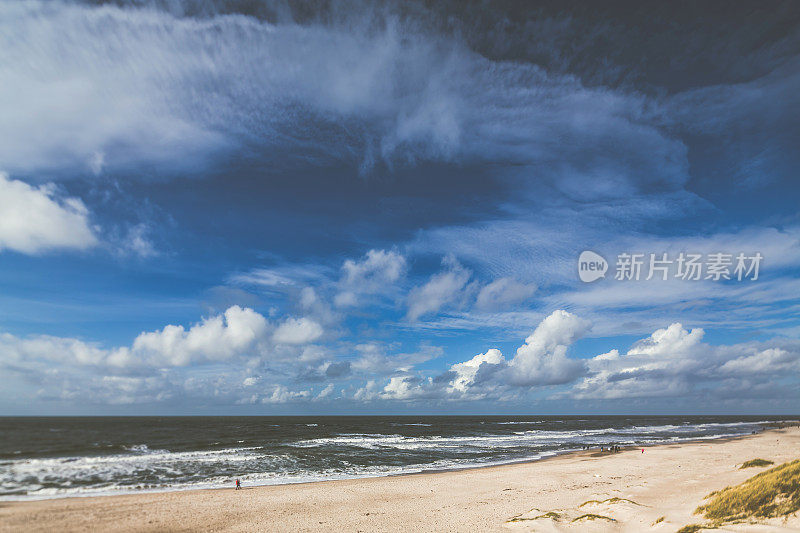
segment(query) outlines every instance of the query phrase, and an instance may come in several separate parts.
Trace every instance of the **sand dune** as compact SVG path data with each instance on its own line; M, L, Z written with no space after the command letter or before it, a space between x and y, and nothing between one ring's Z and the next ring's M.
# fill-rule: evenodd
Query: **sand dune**
M758 457L781 463L800 457L800 428L785 428L725 441L706 441L652 447L612 454L580 452L536 462L448 472L280 486L206 490L26 502L0 503L0 531L105 531L209 531L230 532L285 531L577 531L673 532L686 524L702 522L693 512L709 492L739 483L766 468L738 469L743 462ZM765 525L739 524L721 530L763 532L800 531L800 520L795 516L788 521L774 520Z

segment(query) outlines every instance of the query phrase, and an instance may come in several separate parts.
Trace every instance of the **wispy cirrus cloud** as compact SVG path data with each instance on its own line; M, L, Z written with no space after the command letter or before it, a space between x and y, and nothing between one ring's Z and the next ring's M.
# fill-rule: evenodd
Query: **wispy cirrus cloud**
M573 197L596 195L616 197L636 191L640 186L673 188L687 181L685 147L652 124L650 107L658 104L636 94L600 87L586 87L573 76L549 73L533 64L488 60L455 36L427 31L387 7L347 12L342 21L299 23L289 20L271 22L238 15L213 14L205 18L182 17L154 7L97 6L68 2L10 2L4 4L2 96L11 114L0 132L0 162L13 171L82 170L95 173L119 171L149 165L168 171L204 168L226 153L247 151L272 168L345 164L368 173L375 167L393 168L424 162L469 161L550 169L539 179ZM40 112L40 102L48 102L47 113Z

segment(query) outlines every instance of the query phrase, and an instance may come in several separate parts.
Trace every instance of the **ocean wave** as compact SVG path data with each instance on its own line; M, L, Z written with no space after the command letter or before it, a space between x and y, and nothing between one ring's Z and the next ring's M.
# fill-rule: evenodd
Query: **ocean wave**
M686 425L679 421L656 425L627 425L616 427L553 429L544 426L527 428L521 424L475 424L462 430L465 434L447 434L452 428L439 430L434 435L404 435L402 427L413 423L391 423L386 426L396 428L388 432L345 432L312 438L272 440L270 444L195 450L169 450L143 442L119 445L120 453L76 455L57 457L9 457L0 463L0 500L33 499L149 491L164 491L229 486L235 477L250 485L265 485L399 474L423 471L473 467L535 459L584 447L614 444L637 445L711 439L745 434L769 421L755 422L698 422ZM320 430L308 430L309 437Z
M346 446L366 449L433 450L451 448L477 449L538 447L549 446L561 447L569 445L587 445L651 443L673 436L680 438L698 438L704 436L704 431L710 429L732 428L755 425L755 423L721 423L712 425L702 424L687 426L668 425L662 426L633 426L621 428L610 428L563 430L534 430L516 431L511 434L492 434L488 433L460 436L406 436L398 434L372 434L356 433L302 440L290 444L290 446L305 448ZM710 436L715 437L718 433Z
M99 486L80 486L46 487L34 483L15 492L4 493L1 499L6 501L35 500L69 497L86 497L119 494L174 491L231 487L234 479L238 477L245 486L283 485L287 484L376 477L476 467L494 466L527 460L535 460L554 455L558 452L541 452L522 458L498 460L472 461L464 459L446 459L425 463L418 463L401 466L391 465L378 465L363 467L352 466L346 469L325 469L317 471L300 472L278 471L229 476L209 476L200 481L191 481L172 483L131 485L115 483L109 483ZM4 483L0 480L0 487L4 488Z

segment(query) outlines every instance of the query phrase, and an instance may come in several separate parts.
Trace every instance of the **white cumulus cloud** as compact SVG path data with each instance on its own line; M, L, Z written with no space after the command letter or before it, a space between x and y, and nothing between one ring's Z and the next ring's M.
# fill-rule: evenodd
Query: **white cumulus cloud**
M318 339L323 335L324 331L322 327L318 322L306 317L299 318L289 318L279 326L274 332L273 339L276 343L283 344L307 344L313 342Z
M733 392L745 399L760 387L772 383L773 395L781 397L781 381L800 372L800 346L796 340L783 339L716 346L701 342L705 332L699 328L688 330L679 323L673 323L668 327L657 330L650 336L637 342L624 354L617 350L597 356L587 361L588 373L565 395L577 398L615 399L620 398L684 397L692 395L717 395Z
M485 353L476 355L470 360L452 365L449 370L456 374L455 378L451 381L450 385L453 390L464 392L474 383L479 370L482 365L501 365L505 363L505 359L499 349L490 349Z
M335 298L336 305L340 307L350 307L358 304L359 295L390 293L399 279L405 274L406 266L406 261L404 257L395 251L378 250L373 249L368 251L366 255L360 261L346 260L342 266L342 275L339 283L340 291Z
M592 327L589 322L566 311L558 310L543 320L531 335L526 339L525 344L518 348L515 356L510 363L510 383L518 385L545 385L566 383L574 379L583 372L583 363L567 357L567 348L576 340L584 335Z
M236 355L243 355L259 341L263 340L268 330L267 320L261 315L251 309L232 306L221 315L210 317L186 330L183 326L169 325L158 331L141 333L134 341L132 349L134 358L141 354L156 363L162 362L174 366L183 366L193 362L222 361L227 360Z
M27 254L36 254L56 249L86 249L97 244L98 240L89 223L89 211L79 198L58 198L54 185L32 186L20 180L10 179L7 174L0 172L0 251L7 249Z

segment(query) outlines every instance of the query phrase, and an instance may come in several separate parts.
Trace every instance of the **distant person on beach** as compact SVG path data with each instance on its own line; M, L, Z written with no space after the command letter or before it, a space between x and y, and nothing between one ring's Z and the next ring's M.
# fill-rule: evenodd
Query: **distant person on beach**
M235 488L236 490L240 490L241 488L241 484L239 479L237 478L235 481Z
M641 454L642 453L643 454L645 450L644 449L643 447Z

